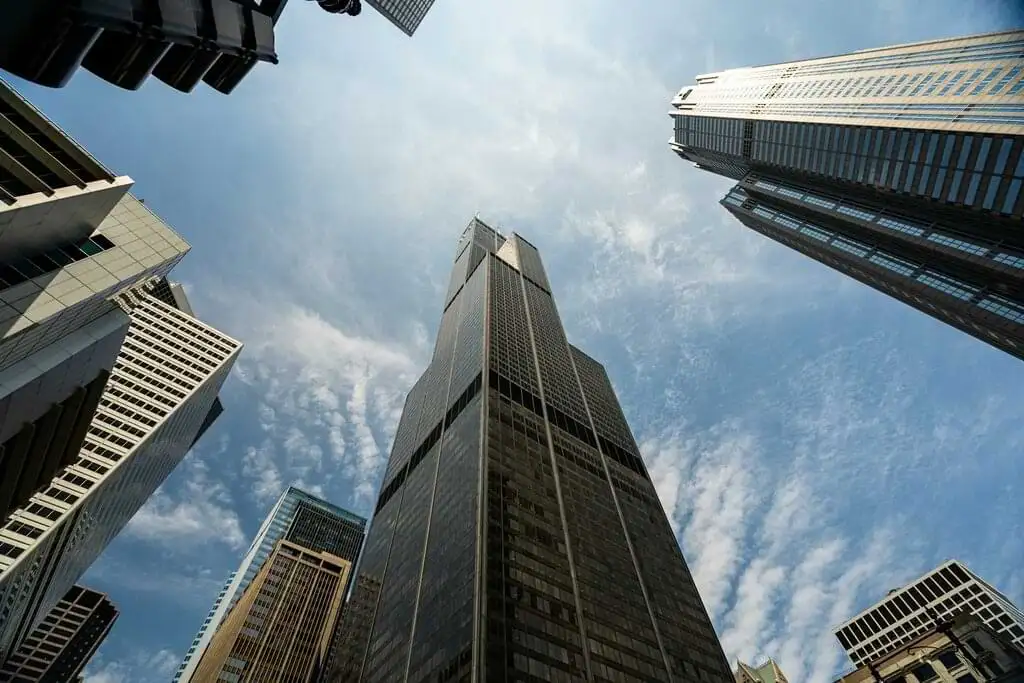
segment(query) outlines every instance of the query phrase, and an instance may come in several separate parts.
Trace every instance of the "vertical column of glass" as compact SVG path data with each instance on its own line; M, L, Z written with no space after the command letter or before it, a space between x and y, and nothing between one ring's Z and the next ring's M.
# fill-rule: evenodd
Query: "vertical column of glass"
M520 274L497 258L492 258L490 351L491 387L488 396L486 575L487 624L485 628L484 681L514 680L517 671L552 680L586 675L579 623L545 425L543 420Z
M410 653L408 681L434 680L439 675L453 678L468 670L471 662L473 632L475 564L477 536L477 485L480 463L480 425L482 405L478 387L467 405L455 405L457 401L479 386L482 368L486 280L488 272L485 266L475 268L460 294L458 326L451 362L451 379L448 395L449 414L457 417L444 429L433 497L429 536L423 564L412 649Z

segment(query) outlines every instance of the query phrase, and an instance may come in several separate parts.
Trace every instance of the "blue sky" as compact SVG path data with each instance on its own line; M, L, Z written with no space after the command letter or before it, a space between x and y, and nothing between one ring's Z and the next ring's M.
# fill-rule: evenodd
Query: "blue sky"
M368 513L405 392L429 357L455 240L474 213L537 244L544 255L570 339L606 363L731 660L774 654L793 681L827 682L846 665L829 629L894 587L950 557L958 557L1024 604L1022 476L1024 369L1020 362L744 229L716 204L729 182L698 171L668 152L670 98L700 72L1018 26L1012 3L945 0L833 2L669 2L439 0L414 38L408 39L368 9L358 18L328 16L309 3L293 2L278 28L279 66L261 66L228 98L202 87L186 97L153 80L137 93L123 92L82 72L62 91L24 87L24 92L111 168L136 179L135 193L189 240L194 249L177 271L201 316L248 344L223 395L228 412L89 572L86 582L113 595L123 614L90 669L89 683L167 681L221 585L282 486L296 480L357 511Z

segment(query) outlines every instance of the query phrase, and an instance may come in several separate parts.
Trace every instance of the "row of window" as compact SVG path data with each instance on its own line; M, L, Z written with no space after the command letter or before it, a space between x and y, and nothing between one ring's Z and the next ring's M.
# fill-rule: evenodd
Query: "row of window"
M843 646L849 648L851 644L872 638L885 629L908 617L919 613L932 602L946 596L956 593L960 587L970 582L971 577L958 565L953 564L937 571L930 576L923 578L913 585L891 596L863 616L847 625L836 634ZM966 590L975 596L982 593L981 589L972 582Z
M753 159L915 194L994 211L998 200L1000 213L1011 214L1019 199L1024 181L1024 153L1018 150L1012 173L1008 163L1014 151L1014 140L1009 138L902 130L819 125L805 123L756 121L754 125L755 139L752 150Z
M906 277L913 277L916 281L929 286L936 290L973 304L1017 324L1024 322L1024 305L995 294L986 294L983 298L973 301L980 292L979 288L944 274L931 270L881 250L858 242L830 231L760 205L756 204L750 209L755 215L822 242L837 249L863 258L867 256L867 260ZM734 190L727 198L727 203L736 206L742 205L747 195L740 190Z
M56 271L71 263L79 261L116 246L105 236L98 233L88 238L55 248L31 257L21 258L7 264L0 265L0 290L8 288L44 274Z
M701 115L731 115L738 118L757 116L761 118L777 117L846 118L884 120L940 121L953 122L997 124L1019 124L1024 122L1024 107L1008 104L921 104L853 103L834 102L814 103L775 101L770 100L753 105L748 103L711 103L705 108L697 110Z
M873 76L810 80L779 83L768 92L763 93L765 86L740 88L717 88L707 95L709 100L759 97L764 96L783 99L850 98L870 98L961 95L980 96L1015 95L1024 88L1024 81L1021 77L1022 68L1018 66L1009 67L998 66L989 70L985 69L933 71L922 73L897 75L887 74Z
M996 43L961 46L947 46L932 48L911 48L906 52L873 56L865 55L854 55L834 60L813 60L799 65L773 69L767 68L750 71L747 78L773 79L788 72L802 76L814 74L848 73L881 69L907 69L915 67L998 60L1012 60L1024 57L1024 40L1008 40Z
M805 204L835 210L840 213L873 223L892 231L926 239L932 242L977 256L988 256L997 262L1011 267L1024 269L1024 256L998 251L996 245L984 245L962 238L939 232L932 226L925 226L901 217L877 213L868 209L848 203L843 203L838 199L819 195L812 192L780 183L757 178L753 185L762 190L799 201ZM1021 154L1022 163L1017 165L1024 167L1024 154Z

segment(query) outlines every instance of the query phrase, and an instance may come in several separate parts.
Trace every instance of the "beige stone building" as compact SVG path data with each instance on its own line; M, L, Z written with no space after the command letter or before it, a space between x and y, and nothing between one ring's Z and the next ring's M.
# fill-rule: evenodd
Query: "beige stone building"
M1021 683L1024 679L1024 650L987 625L976 616L965 611L957 614L951 619L941 621L923 634L887 655L864 665L839 679L836 683L870 683L874 682L897 683Z
M242 596L225 618L202 656L191 680L196 683L311 683L318 674L327 656L333 631L341 610L351 571L351 563L327 552L315 552L285 540L280 540Z

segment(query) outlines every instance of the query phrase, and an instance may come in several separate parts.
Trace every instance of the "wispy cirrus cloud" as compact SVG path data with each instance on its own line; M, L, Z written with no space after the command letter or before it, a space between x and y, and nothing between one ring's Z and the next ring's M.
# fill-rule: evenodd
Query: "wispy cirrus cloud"
M248 356L239 363L245 400L255 400L261 438L246 447L240 469L256 502L266 506L290 482L314 493L345 488L351 505L366 506L373 496L405 395L426 356L425 336L418 334L403 341L381 340L353 331L362 325L357 320L344 327L304 308L285 305L281 308L265 308L246 323L251 331Z
M945 538L962 516L934 506L933 491L955 489L974 479L974 463L965 453L978 453L980 439L1018 441L1020 429L1012 410L1003 408L1003 399L984 391L958 397L963 414L978 414L984 429L944 429L952 417L912 388L926 382L928 368L905 361L875 334L843 346L825 345L819 353L785 369L786 383L765 385L749 396L734 394L733 404L720 409L734 417L703 427L693 421L662 428L643 441L643 449L659 495L672 520L729 658L753 661L773 655L792 680L831 681L847 662L830 629L903 583L954 555L974 566L1024 550L1019 540L959 536L954 543L935 544L930 538ZM703 387L725 369L685 366L688 371L664 383ZM976 514L985 519L1017 504L998 493L994 499L974 503ZM763 333L761 343L787 365L783 341ZM664 365L688 352L667 346L660 348ZM1013 590L1020 579L995 574L1005 590ZM997 448L999 465L1009 467L1005 451ZM681 386L660 399L669 406L673 392L687 391ZM865 351L870 365L852 360ZM944 438L933 438L938 427Z

